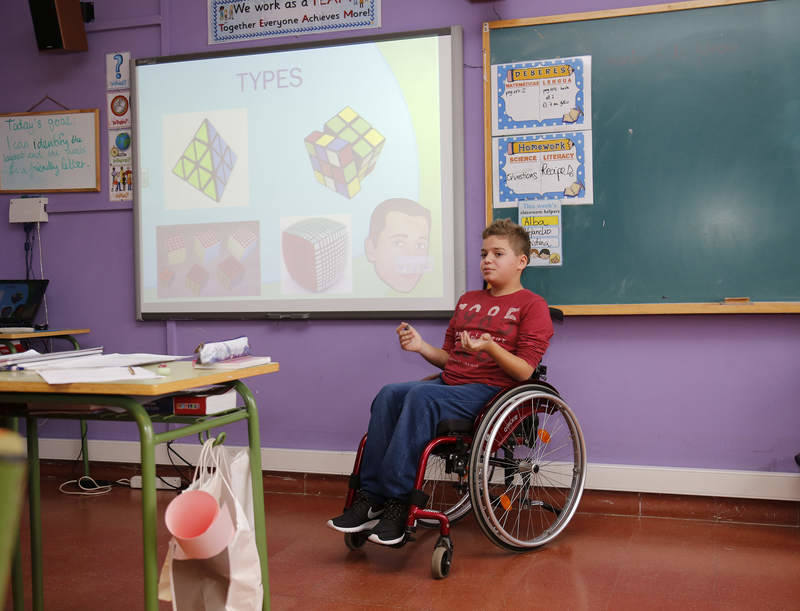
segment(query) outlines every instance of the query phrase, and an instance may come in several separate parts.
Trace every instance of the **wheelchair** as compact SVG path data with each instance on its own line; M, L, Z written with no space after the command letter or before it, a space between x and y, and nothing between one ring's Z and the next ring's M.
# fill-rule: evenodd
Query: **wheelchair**
M420 457L414 490L411 494L405 537L395 548L411 541L418 525L429 528L439 527L439 537L434 547L431 563L432 578L443 579L449 574L453 556L450 526L472 511L481 530L497 546L515 552L525 552L547 544L560 534L574 516L582 495L586 474L586 449L581 429L573 412L554 387L546 382L546 367L540 364L531 379L500 391L481 411L475 420L445 420L438 424L436 437L427 444ZM366 438L365 434L358 447L344 508L349 508L360 485L359 474ZM352 550L361 548L370 532L345 533L345 545Z

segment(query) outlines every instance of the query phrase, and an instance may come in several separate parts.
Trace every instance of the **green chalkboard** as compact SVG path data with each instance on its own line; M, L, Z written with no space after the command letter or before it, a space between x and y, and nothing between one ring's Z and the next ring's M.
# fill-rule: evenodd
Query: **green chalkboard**
M491 64L584 55L592 57L592 116L594 168L594 205L563 206L563 267L525 269L523 284L557 305L718 303L732 297L747 297L754 302L785 302L786 308L771 311L799 311L800 293L800 37L800 2L794 0L766 1L535 25L488 24L488 53ZM517 209L495 208L492 216L516 218Z

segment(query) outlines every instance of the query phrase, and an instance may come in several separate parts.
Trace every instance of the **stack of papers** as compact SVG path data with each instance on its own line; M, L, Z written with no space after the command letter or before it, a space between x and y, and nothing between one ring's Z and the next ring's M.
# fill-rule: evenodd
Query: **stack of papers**
M102 347L42 354L32 350L0 358L0 369L16 371L35 371L47 384L57 384L103 382L149 379L161 377L154 373L139 366L142 365L180 360L188 357L142 353L132 354L102 354Z

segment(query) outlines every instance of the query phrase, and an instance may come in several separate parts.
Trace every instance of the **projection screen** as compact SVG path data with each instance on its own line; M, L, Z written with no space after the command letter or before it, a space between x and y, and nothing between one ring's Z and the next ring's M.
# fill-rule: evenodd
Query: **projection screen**
M134 150L137 316L140 320L174 318L436 317L449 315L465 285L464 244L462 39L459 26L448 29L319 43L135 60L133 71Z

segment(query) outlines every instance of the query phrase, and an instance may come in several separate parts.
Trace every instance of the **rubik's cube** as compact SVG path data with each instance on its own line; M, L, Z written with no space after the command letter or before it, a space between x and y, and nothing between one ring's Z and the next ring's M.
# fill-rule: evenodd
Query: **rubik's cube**
M232 256L228 256L222 263L217 266L217 278L219 283L224 287L229 290L241 282L245 273L245 268L241 262Z
M219 258L221 254L221 242L216 233L212 230L207 230L197 233L194 237L194 254L206 264L208 264Z
M323 132L315 130L304 139L316 180L327 187L350 199L360 191L362 181L374 168L386 139L362 117L348 106L325 123Z
M318 292L324 291L339 281L345 269L348 244L348 231L345 225L331 219L317 217L303 220L292 225L283 231L282 240L283 262L294 281L307 290Z
M186 276L185 283L186 288L191 291L195 295L199 295L207 284L210 276L209 272L202 266L194 264L187 274Z
M216 202L220 201L237 158L236 154L220 136L215 127L205 118L172 170L174 174Z
M227 247L230 253L240 261L249 255L256 247L257 241L257 237L256 233L245 227L240 227L233 232L227 239Z
M166 242L167 260L170 265L176 265L186 262L187 252L183 236L176 234L168 238Z

